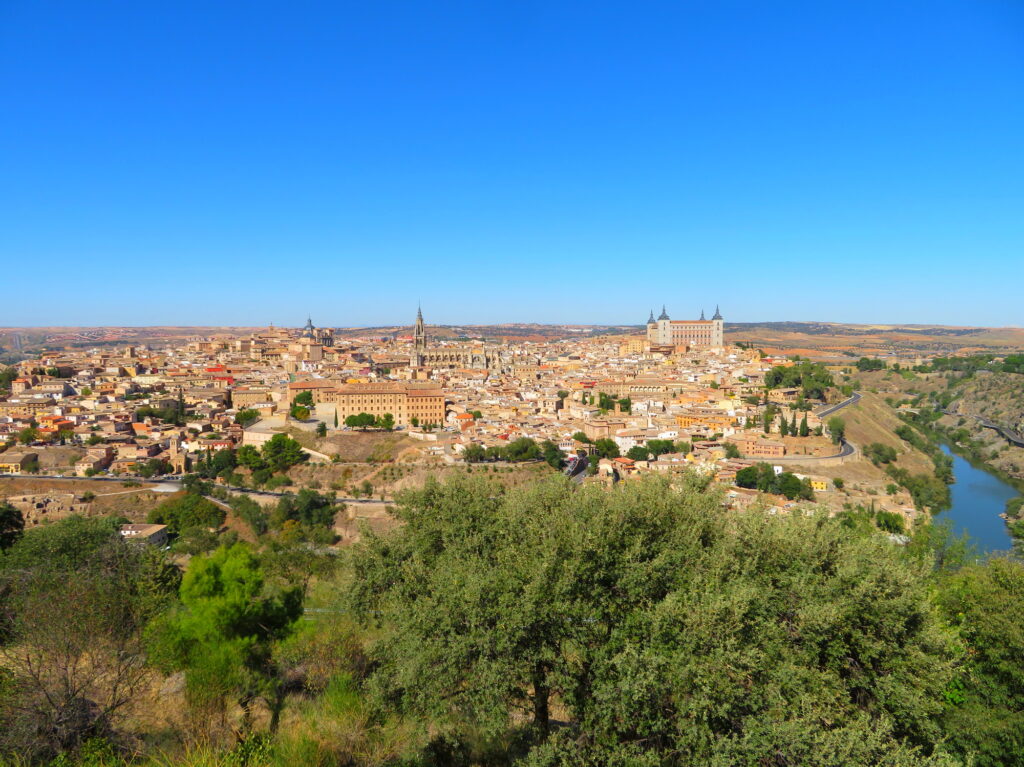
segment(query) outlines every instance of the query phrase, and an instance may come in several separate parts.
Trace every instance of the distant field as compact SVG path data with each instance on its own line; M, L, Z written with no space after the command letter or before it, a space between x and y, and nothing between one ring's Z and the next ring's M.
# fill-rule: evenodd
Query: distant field
M730 342L746 341L770 353L777 352L838 358L895 354L908 355L916 353L965 353L975 351L1005 352L1024 348L1024 328L981 328L907 325L858 325L805 322L775 322L771 323L726 323L726 339Z

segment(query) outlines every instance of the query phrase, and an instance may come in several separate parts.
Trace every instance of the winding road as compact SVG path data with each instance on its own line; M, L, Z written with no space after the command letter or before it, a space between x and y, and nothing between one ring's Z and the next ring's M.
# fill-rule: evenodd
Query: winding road
M839 410L851 405L856 404L861 398L861 394L854 392L848 399L819 411L815 413L820 419L831 415Z

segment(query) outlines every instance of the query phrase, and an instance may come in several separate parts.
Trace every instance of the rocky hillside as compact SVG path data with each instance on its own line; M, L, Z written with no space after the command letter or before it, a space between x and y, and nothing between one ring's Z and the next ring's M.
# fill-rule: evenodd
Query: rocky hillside
M1024 432L1024 376L1010 373L978 373L956 386L956 397L947 409L954 415L944 416L940 424L953 429L964 430L961 436L967 436L975 448L975 452L988 463L1012 477L1024 480L1024 448L1013 446L993 430L982 427L978 422L978 417L1011 429L1017 432Z

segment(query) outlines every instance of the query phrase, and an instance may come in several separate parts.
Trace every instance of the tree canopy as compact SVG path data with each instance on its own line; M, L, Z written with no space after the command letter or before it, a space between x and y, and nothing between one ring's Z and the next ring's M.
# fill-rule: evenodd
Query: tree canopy
M287 636L301 612L301 592L296 587L269 594L264 587L264 577L256 556L244 543L221 548L207 556L194 557L180 585L181 608L163 615L149 628L148 641L152 662L166 672L181 670L186 671L186 692L193 705L217 711L229 696L235 696L248 715L252 702L259 697L274 699L276 680L270 669L270 641Z
M723 517L717 496L693 477L681 488L653 478L612 492L587 487L574 491L559 477L510 491L468 477L403 495L398 515L404 524L387 537L370 536L356 548L353 606L364 621L380 627L382 637L372 648L371 691L381 699L454 735L467 728L497 736L524 715L532 732L528 764L772 764L921 764L937 754L945 697L962 650L928 603L930 570L878 537L858 536L826 519ZM557 730L551 727L551 704L557 698L568 722Z
M765 384L769 389L799 387L805 397L816 399L823 399L825 390L834 385L831 375L823 365L806 361L802 361L792 365L774 367L765 375Z

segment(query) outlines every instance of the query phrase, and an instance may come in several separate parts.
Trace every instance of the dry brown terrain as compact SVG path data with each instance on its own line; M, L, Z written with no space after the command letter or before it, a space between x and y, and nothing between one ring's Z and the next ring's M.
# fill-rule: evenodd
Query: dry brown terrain
M848 356L851 360L861 356L930 354L969 353L975 351L1009 351L1024 348L1024 327L986 328L905 325L861 325L819 322L725 323L727 342L748 342L768 353L800 354L811 358L841 359Z
M48 496L58 501L72 495L79 503L86 492L96 496L86 506L87 515L105 516L112 515L124 516L133 521L142 521L151 509L170 496L166 493L153 492L151 483L145 483L140 487L125 487L122 483L84 480L52 480L27 477L0 477L0 500L16 496L36 495L43 504ZM49 520L59 519L63 515L44 512L39 516Z

